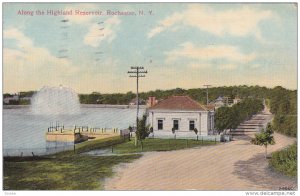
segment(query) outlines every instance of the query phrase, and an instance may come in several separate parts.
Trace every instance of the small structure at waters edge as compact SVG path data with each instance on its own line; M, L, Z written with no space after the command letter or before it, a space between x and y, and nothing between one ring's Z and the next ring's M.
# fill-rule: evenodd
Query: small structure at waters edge
M46 134L46 141L52 141L69 142L73 142L77 143L85 141L86 141L90 138L88 136L78 132L74 132L73 130L65 130L62 132L58 131L48 132Z
M64 127L54 128L56 127L49 127L46 133L46 141L52 141L69 142L73 142L78 143L93 139L99 139L117 136L121 135L120 131L116 128L109 128L111 129L103 128L90 128L87 126L75 126L74 129L64 129Z

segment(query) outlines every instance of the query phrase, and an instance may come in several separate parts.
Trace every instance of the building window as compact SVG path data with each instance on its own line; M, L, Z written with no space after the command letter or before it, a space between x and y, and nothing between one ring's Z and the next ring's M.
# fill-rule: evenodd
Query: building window
M176 130L180 129L179 128L179 121L177 120L173 120L173 128Z
M195 122L196 121L192 120L190 121L189 122L189 130L191 131L195 129Z
M158 130L163 130L163 120L158 120Z

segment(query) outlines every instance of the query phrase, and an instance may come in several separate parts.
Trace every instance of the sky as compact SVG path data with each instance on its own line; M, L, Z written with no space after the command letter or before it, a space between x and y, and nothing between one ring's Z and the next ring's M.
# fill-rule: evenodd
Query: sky
M136 83L135 78L130 78L128 72L131 66L143 66L148 72L145 77L140 79L140 91L146 91L159 89L186 88L202 88L206 83L215 86L246 85L257 85L271 87L279 85L289 89L297 89L297 6L292 3L267 3L261 4L233 3L121 3L3 3L3 92L8 93L40 89L44 86L57 86L61 85L72 88L79 93L99 92L104 93L122 93L136 90ZM72 11L72 15L51 15L49 11ZM134 15L108 15L107 10L114 12L129 12ZM76 15L76 10L91 13L88 15ZM44 15L38 15L37 11L43 11ZM91 15L92 12L97 13L102 15Z

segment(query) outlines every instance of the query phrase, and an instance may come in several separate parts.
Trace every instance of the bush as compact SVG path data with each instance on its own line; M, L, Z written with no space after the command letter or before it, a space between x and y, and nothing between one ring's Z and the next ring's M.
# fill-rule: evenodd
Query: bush
M272 153L272 156L269 162L270 166L274 168L275 170L280 172L288 176L292 177L296 177L297 175L297 146L295 143L287 148L280 151L279 151Z

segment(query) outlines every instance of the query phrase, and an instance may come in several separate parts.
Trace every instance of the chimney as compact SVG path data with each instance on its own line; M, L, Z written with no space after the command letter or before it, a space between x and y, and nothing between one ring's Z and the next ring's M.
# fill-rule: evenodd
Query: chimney
M156 97L152 96L151 95L148 99L148 106L150 107L154 106L157 102Z

